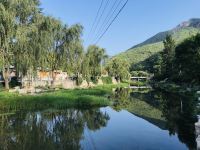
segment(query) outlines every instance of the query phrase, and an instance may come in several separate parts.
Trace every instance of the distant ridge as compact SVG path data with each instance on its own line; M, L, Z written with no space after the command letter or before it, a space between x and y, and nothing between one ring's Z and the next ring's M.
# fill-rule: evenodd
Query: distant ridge
M152 37L139 44L134 46L131 48L129 49L131 49L145 45L150 44L156 43L164 40L168 34L177 34L175 33L179 31L177 30L179 30L190 27L193 28L200 28L200 18L193 18L187 21L185 21L181 23L176 27L171 30L158 33Z
M124 59L125 59L131 64L132 68L132 70L144 70L151 71L152 67L153 68L152 64L153 65L156 54L162 50L163 48L163 42L162 42L166 37L168 34L172 35L172 36L176 42L177 43L178 43L189 37L198 33L200 33L200 19L198 18L193 18L189 20L181 23L172 29L167 31L161 32L155 35L141 43L132 47L124 52L121 53L113 57L118 57Z

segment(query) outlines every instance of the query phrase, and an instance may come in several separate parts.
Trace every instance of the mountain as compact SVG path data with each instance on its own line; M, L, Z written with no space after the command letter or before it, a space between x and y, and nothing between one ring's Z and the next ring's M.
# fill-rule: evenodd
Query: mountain
M200 32L200 19L196 18L195 19L191 19L183 22L174 28L170 30L162 32L159 33L150 38L143 42L139 44L134 46L126 51L115 56L113 57L118 57L124 59L126 59L132 66L132 70L146 70L151 71L153 66L152 67L154 60L155 60L157 55L163 48L163 42L162 42L166 37L168 34L172 35L172 36L176 42L177 43L179 43L185 39Z

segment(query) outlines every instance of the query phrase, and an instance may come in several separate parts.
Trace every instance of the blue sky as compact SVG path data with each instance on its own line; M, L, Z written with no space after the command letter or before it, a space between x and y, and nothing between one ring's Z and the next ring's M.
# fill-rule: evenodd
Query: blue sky
M121 52L126 50L134 45L139 43L143 41L157 33L163 31L170 29L174 27L180 23L187 20L191 18L200 18L200 0L129 0L127 5L108 31L98 44L100 47L106 48L108 55L114 55ZM81 23L84 27L84 31L83 38L84 46L86 47L94 41L96 34L92 34L92 35L88 37L91 30L92 24L94 20L101 2L101 0L41 0L41 6L44 10L43 11L45 14L53 16L62 20L65 24L71 25L77 23ZM110 0L110 4L107 8L104 15L101 20L105 18L106 14L111 6L115 0Z

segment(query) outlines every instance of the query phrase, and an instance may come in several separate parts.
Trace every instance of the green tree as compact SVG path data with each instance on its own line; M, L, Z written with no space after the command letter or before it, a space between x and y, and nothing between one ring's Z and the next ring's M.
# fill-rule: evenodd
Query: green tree
M176 77L174 77L174 81L182 83L182 82L190 84L199 84L200 82L200 34L197 34L197 35L187 39L181 43L176 47L175 54L175 59L176 69L175 74L176 72Z
M16 32L14 45L13 50L14 55L13 59L13 65L15 66L17 73L17 75L22 77L26 75L29 72L28 76L30 81L35 74L36 74L37 65L40 61L38 60L40 60L39 56L41 56L39 52L40 52L40 50L36 44L36 37L38 37L38 25L39 25L41 21L40 22L41 17L40 10L39 6L40 4L38 0L19 0L17 1L16 2L16 16L15 20L17 28ZM37 40L37 44L39 45L39 43ZM38 61L36 64L36 60Z
M97 82L98 78L100 77L102 73L102 69L103 65L104 62L107 57L105 49L99 47L95 45L90 45L92 46L89 46L85 55L84 61L83 72L84 77L88 80L92 79L95 82Z
M162 76L165 78L169 78L173 70L174 65L173 64L174 55L175 51L175 42L172 37L171 35L167 35L166 39L163 41L164 47L164 49L162 53L162 66L161 70L162 72Z
M3 67L2 71L5 83L5 88L8 89L9 89L9 69L12 62L13 53L12 48L13 44L13 40L15 36L15 31L16 25L15 23L16 13L15 9L16 3L15 1L2 0L0 4L0 49L2 56L2 63L3 61L2 69Z
M115 77L116 80L120 82L121 81L126 80L124 79L129 79L130 75L129 71L130 65L125 60L117 58L113 58L112 60L108 62L106 69L107 70L109 75Z
M154 77L157 81L158 80L162 78L162 65L163 61L162 63L162 57L161 53L159 53L156 58L154 63L153 68Z

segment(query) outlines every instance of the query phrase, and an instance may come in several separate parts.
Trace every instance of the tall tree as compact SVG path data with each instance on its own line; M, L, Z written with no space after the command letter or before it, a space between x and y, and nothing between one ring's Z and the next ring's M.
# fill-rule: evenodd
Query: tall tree
M181 83L195 84L199 84L200 82L200 34L197 34L197 35L187 39L181 43L176 47L175 56L176 72L176 78L174 79L176 82L179 81Z
M14 60L14 64L17 70L18 76L21 75L27 75L27 72L29 72L29 78L33 78L32 77L34 73L32 72L36 72L37 64L35 60L39 60L38 56L40 56L37 54L39 49L35 49L39 47L37 47L34 42L36 37L35 35L38 31L38 25L40 21L38 17L41 16L40 11L39 4L39 0L17 0L16 7L16 20L17 30L15 40L16 40L14 50L14 56L15 56Z
M130 75L129 70L130 66L127 61L117 58L113 58L107 65L106 70L107 70L109 75L115 77L115 78L118 82L122 81L126 79L129 79Z
M164 78L169 78L171 73L172 73L173 69L173 62L175 50L175 42L172 37L171 35L167 35L166 39L163 41L164 47L164 49L162 53L162 74Z
M107 56L105 51L106 50L95 45L92 45L88 47L84 61L85 61L85 63L84 70L88 69L87 70L89 71L84 71L86 75L87 76L89 75L90 77L85 77L88 79L90 78L91 79L96 82L97 82L98 78L101 76L102 70L102 66L103 62Z
M2 55L2 59L3 65L2 64L3 69L2 70L5 83L5 88L8 89L9 89L9 69L12 62L13 52L13 40L15 36L15 32L16 26L15 22L16 16L16 12L15 7L16 1L2 0L0 3L0 50Z

